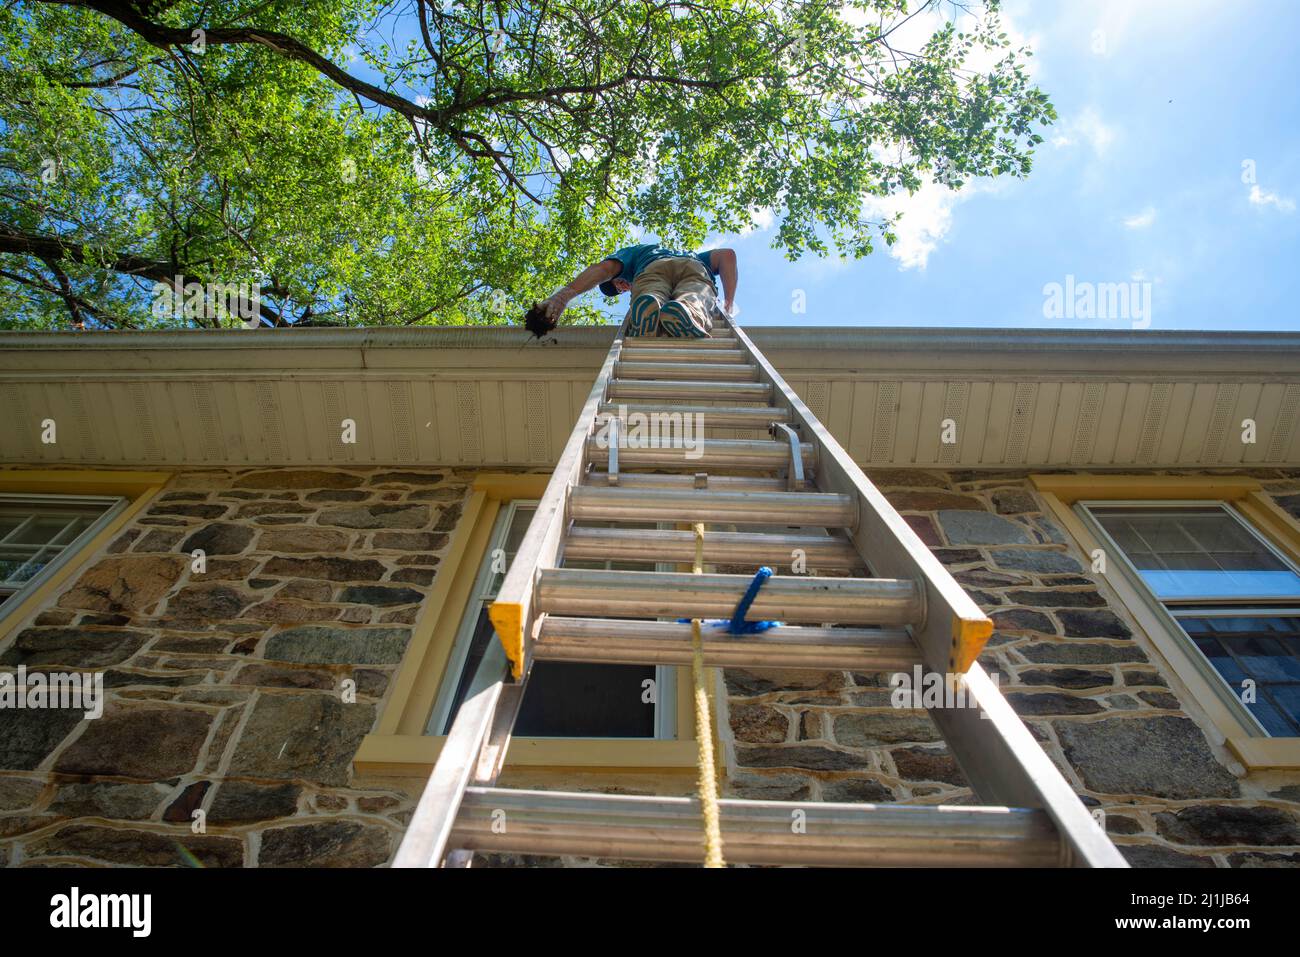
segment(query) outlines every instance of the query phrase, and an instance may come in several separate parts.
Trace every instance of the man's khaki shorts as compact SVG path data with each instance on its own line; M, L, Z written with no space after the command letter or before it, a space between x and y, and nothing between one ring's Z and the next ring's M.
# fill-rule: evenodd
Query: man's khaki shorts
M625 319L622 334L630 336L663 335L682 337L706 337L710 335L718 306L715 288L710 273L696 257L666 257L652 262L644 268L634 281L631 290L632 305ZM657 302L659 315L652 323L640 324L632 322L638 298L649 295Z

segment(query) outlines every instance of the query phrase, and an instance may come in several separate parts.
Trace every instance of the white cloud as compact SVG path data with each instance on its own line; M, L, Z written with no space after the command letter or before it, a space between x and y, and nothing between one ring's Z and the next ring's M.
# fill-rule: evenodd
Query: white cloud
M953 18L951 5L937 4L918 10L919 2L909 3L908 17L898 16L891 21L898 26L889 34L888 43L896 50L917 54L936 31L953 21L959 32L973 32L977 24L977 15L964 12ZM1010 12L1004 7L999 13L1000 32L1006 34L1009 47L987 50L977 45L969 53L963 64L966 69L979 72L986 72L1007 55L1008 49L1013 51L1025 47L1034 48L1038 42L1037 34L1027 36L1018 29ZM845 7L839 11L842 18L857 26L875 24L878 18L876 13L854 7ZM1032 57L1023 63L1027 73L1031 78L1036 71L1037 63Z
M863 208L864 215L873 218L885 218L901 212L902 217L894 228L897 240L889 249L889 255L900 262L900 269L926 269L930 255L946 237L952 226L952 212L954 207L977 193L996 191L1000 185L979 181L972 181L956 191L932 182L927 182L913 194L903 192L887 197L869 197Z
M1290 213L1296 209L1296 202L1289 198L1280 196L1276 193L1264 190L1258 185L1252 185L1249 194L1249 201L1252 205L1262 208L1272 205L1282 212Z
M1157 211L1153 206L1148 206L1139 213L1124 219L1124 226L1130 230L1137 229L1143 229L1152 225L1157 216Z
M770 229L775 223L775 212L772 207L752 208L750 214L753 220L753 225L742 228L739 235L744 236L756 232L764 232Z
M986 181L971 181L957 191L929 181L913 194L903 192L887 197L868 197L863 205L863 215L872 219L882 219L903 213L894 229L897 239L889 249L889 255L900 263L900 269L925 269L930 256L951 230L953 208L973 195L998 191L1004 184ZM934 33L952 19L946 5L937 5L917 11L918 2L909 5L910 18L897 18L898 28L889 35L890 46L898 50L918 53ZM1025 34L1019 30L1005 6L1000 13L1000 31L1007 35L1010 50L1038 46L1038 36ZM1008 54L1008 48L987 50L975 47L962 65L968 70L986 73ZM1084 125L1085 134L1099 151L1108 145L1114 134L1092 114L1093 122ZM821 273L846 268L856 260L833 256L801 263L800 267ZM841 17L858 26L876 21L876 15L849 5L838 12ZM741 235L770 228L774 219L771 210L753 211L757 224L754 230L745 229ZM969 32L975 27L975 17L964 12L956 18L957 30ZM1036 71L1037 61L1030 58L1022 62L1031 78ZM875 95L863 97L866 102Z
M1050 141L1054 147L1061 148L1074 145L1081 141L1086 142L1098 157L1104 156L1117 137L1115 129L1104 122L1095 107L1089 106L1076 116L1062 123L1056 136Z
M742 241L748 237L761 235L771 230L776 221L776 210L771 207L752 207L749 211L754 225L744 227L733 233L712 233L707 234L700 248L711 248Z
M901 212L902 217L894 228L897 240L889 249L889 255L900 263L900 269L926 269L930 255L951 231L954 207L975 194L998 191L1003 184L989 181L971 181L957 191L929 181L913 194L903 192L887 197L868 197L863 205L863 215L872 219L889 218ZM909 3L909 17L897 19L898 28L889 35L889 43L895 49L908 52L919 52L934 33L951 20L951 7L941 4L918 10L919 2ZM969 71L988 72L1011 51L1038 46L1038 35L1025 35L1017 26L1010 11L1004 6L999 15L1000 31L1008 36L1009 47L987 50L976 46L962 65ZM841 10L839 15L857 25L875 21L875 15L851 6ZM1092 139L1109 143L1110 131L1098 121L1087 128ZM971 32L975 26L975 17L967 12L955 17L958 31ZM1021 61L1030 77L1036 73L1037 60L1030 58ZM838 260L836 268L847 264L850 260Z

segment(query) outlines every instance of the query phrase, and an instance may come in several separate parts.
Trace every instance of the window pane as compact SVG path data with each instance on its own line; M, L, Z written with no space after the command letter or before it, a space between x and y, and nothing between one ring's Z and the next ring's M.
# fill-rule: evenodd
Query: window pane
M1288 721L1284 714L1269 701L1265 697L1249 707L1252 712L1270 736L1277 737L1292 737L1297 734L1292 721Z
M535 505L517 507L514 513L502 547L505 553L504 572L501 566L492 566L491 577L488 587L488 597L494 597L498 593L506 573L513 561L529 525L535 513Z
M655 679L656 667L537 661L532 668L527 692L514 727L515 735L545 737L619 737L652 738L656 737L656 702L642 700L646 691L644 681ZM506 574L490 561L475 587L481 587L475 622L446 721L436 732L447 733L463 701L473 693L475 672L485 657L496 656L505 664L486 611ZM534 504L517 506L504 533L498 525L495 540L505 553L507 570L514 558L535 512ZM643 562L563 561L563 566L601 569L642 570L655 567L652 555ZM655 528L654 523L620 524L620 528ZM592 527L610 527L610 522L585 523Z
M49 500L15 501L11 500L0 502L0 584L16 590L57 558L59 554L98 519L111 506L112 502L65 504Z
M655 737L655 707L653 702L643 702L644 681L655 677L654 666L601 665L543 661L534 663L529 679L529 686L513 731L516 736L625 737ZM458 682L452 706L441 733L447 733L470 688L480 663L496 638L485 608L479 614L466 660Z
M467 693L490 642L495 640L495 631L489 620L486 607L481 607L463 668L459 677L452 705L442 733L447 733Z
M1240 701L1246 681L1254 681L1254 701L1242 701L1271 736L1300 736L1300 615L1250 616L1181 616L1178 621Z
M645 681L655 679L654 666L614 665L543 661L534 663L514 732L519 736L605 737L653 738L655 734L655 704L647 700Z
M64 528L68 523L70 517L62 514L42 514L38 513L33 516L33 520L15 531L9 538L7 545L43 545L53 540Z
M1280 559L1260 539L1221 507L1174 507L1154 509L1096 507L1091 510L1094 517L1124 551L1151 590L1162 600L1259 597L1266 598L1300 598L1300 577Z
M5 576L4 581L10 585L23 585L43 569L55 555L47 551L42 552L25 560L20 557L8 556L0 556L0 573Z
M1292 684L1283 686L1278 686L1272 689L1271 696L1278 706L1278 711L1290 716L1294 724L1296 714L1300 714L1300 685ZM1283 731L1281 732L1270 732L1282 736L1293 736L1295 731Z

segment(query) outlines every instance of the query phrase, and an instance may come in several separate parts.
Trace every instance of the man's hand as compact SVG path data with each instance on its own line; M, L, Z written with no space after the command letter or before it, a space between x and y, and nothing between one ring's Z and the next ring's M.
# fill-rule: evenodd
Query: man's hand
M561 287L549 298L538 304L549 320L557 323L571 300L576 296L586 292L601 282L617 277L623 268L622 263L614 259L606 259L586 269L565 286Z
M566 288L562 288L540 304L548 319L558 323L561 316L565 310L572 297L572 293Z
M710 264L721 280L722 284L722 299L726 313L730 317L735 318L734 302L738 284L738 273L737 258L734 250L727 248L721 248L712 251L710 255Z

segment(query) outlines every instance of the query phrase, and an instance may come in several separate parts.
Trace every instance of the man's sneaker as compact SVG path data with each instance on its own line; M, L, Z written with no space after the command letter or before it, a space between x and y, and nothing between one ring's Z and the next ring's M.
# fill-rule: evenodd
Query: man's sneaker
M704 338L709 337L709 332L691 316L687 308L678 301L674 300L665 304L659 312L660 325L666 336L684 338Z
M653 336L660 316L660 309L659 302L653 295L645 294L638 297L632 302L629 314L626 336L631 337Z

